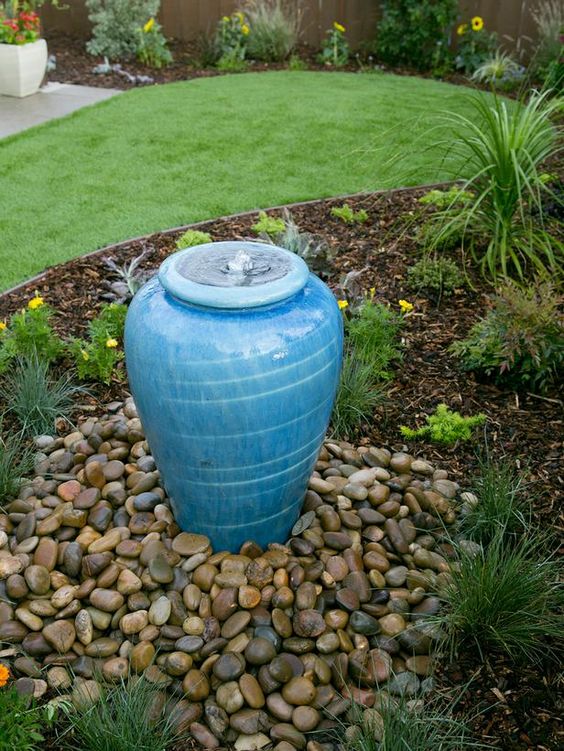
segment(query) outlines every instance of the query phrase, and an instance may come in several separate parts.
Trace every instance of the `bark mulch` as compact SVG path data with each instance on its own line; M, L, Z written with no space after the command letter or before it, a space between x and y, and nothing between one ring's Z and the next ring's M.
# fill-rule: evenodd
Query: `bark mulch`
M369 194L346 199L355 211L364 208L370 217L366 224L349 226L329 214L332 207L343 203L340 198L293 206L292 215L300 229L323 237L337 252L326 281L338 292L339 280L350 271L361 271L358 282L364 291L375 288L375 299L398 310L398 299L406 299L414 304L414 311L406 316L402 330L403 356L388 387L387 399L361 433L365 440L399 451L405 446L398 426L416 426L442 402L466 415L483 412L487 417L486 427L473 441L446 448L424 443L409 444L410 451L449 471L449 476L468 489L485 441L494 458L508 457L525 475L533 501L535 521L556 534L563 529L561 450L563 418L561 393L555 388L542 395L501 389L479 381L470 373L462 372L448 345L465 336L473 324L487 312L493 290L470 268L466 269L471 286L463 286L439 305L406 286L406 270L419 258L419 249L414 237L422 210L417 200L425 190L412 189L382 194ZM443 669L438 682L449 692L470 683L459 706L476 717L472 722L478 737L505 751L552 751L562 746L562 704L558 697L559 676L552 666L512 665L506 658L484 657L470 652ZM175 238L181 233L159 233L49 269L42 277L0 297L0 321L23 306L36 289L57 312L57 328L67 336L83 334L87 323L100 307L110 274L103 260L110 257L121 264L145 252L141 267L152 272L175 247ZM197 227L210 233L214 240L253 238L251 226L256 220L256 213L205 222ZM102 402L123 399L128 384L116 382L109 387L95 387L95 396ZM463 264L459 251L451 252L452 258Z

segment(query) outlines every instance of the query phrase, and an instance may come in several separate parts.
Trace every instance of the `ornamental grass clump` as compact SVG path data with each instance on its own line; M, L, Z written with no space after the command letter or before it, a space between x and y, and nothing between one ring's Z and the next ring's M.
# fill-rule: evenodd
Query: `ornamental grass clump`
M436 409L434 414L425 417L427 425L415 430L405 426L400 426L400 431L405 440L427 440L446 445L453 445L460 441L466 441L472 438L474 428L483 424L487 418L482 414L466 417L455 411L451 411L446 404L439 404Z
M452 206L434 216L440 227L435 237L435 243L455 232L461 232L464 245L468 245L483 274L495 279L513 274L524 280L536 272L543 274L557 273L562 260L563 243L552 235L544 217L543 202L549 197L562 203L551 191L543 178L542 165L549 158L555 159L561 151L558 141L559 128L552 121L563 105L560 99L549 100L547 93L534 92L527 101L512 103L480 94L471 98L475 117L469 117L452 112L445 116L445 122L452 130L446 153L464 167L455 173L454 178L466 178L462 189L473 192L475 199L462 206Z
M463 369L476 372L479 377L491 379L501 386L542 392L560 380L564 364L564 316L562 312L563 297L551 282L536 282L524 289L513 283L506 283L495 296L491 310L471 328L466 339L451 344L451 351L460 358Z
M552 88L556 91L561 91L564 83L564 6L561 0L543 0L530 10L536 28L538 42L531 62L531 67L535 75L539 77L547 88Z
M187 741L186 736L175 729L176 714L174 708L162 701L161 689L156 685L151 683L143 676L130 675L126 681L122 679L118 684L112 687L101 686L100 699L96 704L67 715L68 727L61 736L65 748L74 749L78 747L83 751L168 751L175 744Z
M247 48L248 56L255 59L270 62L280 62L285 60L291 55L298 42L301 16L297 5L287 0L249 0L245 6L245 12L250 29Z
M331 421L332 434L340 438L351 437L364 423L369 423L373 416L374 410L384 400L384 393L374 376L372 366L358 357L354 349L350 348L345 353L343 360L340 382L332 412Z
M21 435L14 434L2 435L2 425L0 422L0 510L3 504L18 494L23 479L33 468L33 451L23 439Z
M495 54L479 65L472 75L472 79L481 83L488 84L496 88L508 90L514 88L519 82L523 80L525 71L524 67L520 65L507 53L497 49Z
M561 585L562 564L555 556L547 553L547 540L532 530L509 545L503 528L498 528L488 544L476 551L453 542L457 557L452 575L441 595L447 607L435 618L446 633L445 650L453 657L470 646L474 646L482 657L489 653L503 653L515 661L540 662L547 657L557 658L561 654L564 629L562 610L564 603L564 590Z

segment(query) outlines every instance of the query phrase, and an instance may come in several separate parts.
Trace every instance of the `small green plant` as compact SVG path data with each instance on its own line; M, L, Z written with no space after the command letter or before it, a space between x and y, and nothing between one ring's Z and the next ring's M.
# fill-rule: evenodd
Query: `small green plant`
M346 224L362 224L368 221L369 216L365 209L361 209L355 212L350 206L350 205L346 203L339 207L333 207L331 210L331 216L341 220Z
M348 728L341 720L341 726L336 733L339 745L343 745L346 751L463 751L467 749L486 748L473 740L469 728L469 724L455 712L456 702L447 703L443 701L426 698L424 702L413 703L407 695L393 696L380 691L377 709L366 710L354 703L347 714Z
M252 58L265 61L282 61L287 59L296 46L298 40L300 23L300 14L296 5L286 0L250 0L245 7L245 12L251 29L248 39L248 55Z
M326 65L336 67L342 67L346 65L349 59L350 53L350 48L345 35L346 30L343 25L335 21L331 29L327 30L325 38L322 43L321 53L319 57L320 61Z
M504 653L514 660L539 662L548 655L554 656L561 650L563 633L561 611L564 604L564 591L561 585L562 565L556 558L546 553L547 540L536 532L530 531L509 545L503 529L498 529L487 546L477 551L466 551L453 542L458 558L456 569L441 594L447 606L437 618L446 633L446 647L452 656L471 645L475 646L481 655L488 653Z
M103 56L111 60L128 59L138 56L148 64L157 64L157 68L171 61L170 54L166 48L166 43L159 26L155 20L160 6L160 0L86 0L86 6L89 12L89 19L93 26L92 39L86 44L89 54Z
M148 66L159 69L171 63L173 58L167 46L166 40L163 34L161 25L152 16L143 26L138 28L138 44L136 54L139 61Z
M292 54L289 59L288 64L288 69L291 71L302 71L307 69L308 67L307 63L300 57L296 54Z
M126 306L113 303L103 306L100 315L89 323L89 340L75 339L69 344L69 349L75 361L78 377L82 380L97 380L109 384L115 374L116 366L125 357L118 343L123 340L124 327L127 310Z
M341 438L352 435L365 423L369 423L372 419L374 410L383 400L384 396L381 388L376 382L372 366L356 356L355 351L349 348L344 355L340 382L333 409L331 420L333 434Z
M478 473L472 484L472 489L477 499L475 503L468 506L460 516L459 527L462 536L483 545L489 545L498 533L502 533L509 541L527 532L531 521L531 511L532 505L526 492L522 480L509 460L494 461L489 457L479 458Z
M36 357L49 362L55 360L63 352L64 344L54 331L51 324L54 314L51 308L46 304L41 296L36 292L34 297L28 301L27 307L12 316L9 323L0 322L0 373L4 371L9 363L16 357Z
M286 226L283 219L272 217L268 215L264 211L260 211L257 222L253 224L251 228L255 234L259 235L261 234L265 234L271 237L275 237L280 234L284 233Z
M444 296L451 296L454 290L463 286L465 282L462 274L455 262L449 259L440 257L436 258L424 257L407 270L407 277L410 288L424 291L438 301Z
M508 90L512 89L523 79L525 70L523 66L519 65L509 54L497 49L497 52L478 67L472 75L472 79L481 83L485 83L499 89Z
M145 250L129 262L126 262L120 265L112 258L107 258L103 259L105 264L117 279L117 281L112 281L104 280L104 282L109 288L109 292L104 294L104 298L112 301L113 303L122 304L129 302L140 288L151 276L151 272L141 270L139 267L147 252Z
M467 75L471 75L495 53L497 45L497 35L493 32L487 32L482 17L475 16L467 23L460 23L457 28L457 53L455 59L455 67Z
M0 751L38 751L46 741L42 733L48 723L44 711L40 708L28 697L19 695L14 686L0 688ZM2 673L6 670L5 666L1 665Z
M67 374L57 379L50 375L48 363L36 358L19 360L15 368L5 375L0 388L0 397L5 405L4 414L12 415L20 423L22 435L34 435L54 433L57 419L63 419L69 422L74 406L74 396L85 391L72 383L72 374Z
M242 12L237 12L229 16L225 16L219 21L215 37L215 45L217 52L217 68L224 70L240 70L246 67L244 62L247 52L248 39L250 32L250 28Z
M450 410L446 404L441 404L436 407L435 413L426 417L427 425L418 429L413 430L405 426L400 426L401 435L408 440L427 440L446 445L453 445L459 441L466 441L471 439L474 428L484 423L486 418L483 414L468 417L464 417L458 412Z
M23 477L33 469L33 452L24 441L20 435L9 435L3 436L0 422L0 509L3 503L17 495L20 488Z
M419 203L427 206L431 206L437 209L443 210L451 208L459 204L466 205L473 197L473 193L464 190L456 186L451 186L448 190L432 189L418 199Z
M212 242L212 238L209 233L197 230L189 229L181 235L176 242L176 247L179 249L183 249Z
M495 279L515 273L522 279L534 272L547 274L558 269L558 255L562 255L562 242L548 231L544 217L543 199L549 196L561 205L561 201L542 179L542 165L549 158L556 159L559 154L558 131L551 121L562 106L558 99L548 100L548 91L541 94L534 92L527 100L510 105L496 96L487 98L481 93L470 100L476 115L472 118L449 112L444 121L453 131L447 150L451 157L459 158L464 165L465 182L462 188L476 195L472 201L437 214L436 219L441 226L437 239L455 232L462 232L464 244L468 244L483 273ZM454 177L462 177L458 169Z
M284 231L272 237L264 232L260 237L266 242L277 245L291 251L302 258L313 272L323 277L327 277L333 268L334 251L327 242L309 233L301 231L288 210L284 209L283 215L284 219Z
M370 299L366 299L359 308L358 313L347 321L346 328L349 343L355 353L355 359L359 359L371 368L372 375L378 381L388 380L391 376L389 369L391 363L401 358L401 351L398 346L398 337L403 321L401 316L395 313L383 304L374 302Z
M510 283L501 288L494 300L494 307L472 327L466 339L454 343L450 350L461 358L463 368L493 379L501 385L543 391L553 383L558 383L564 362L564 318L561 311L562 296L557 293L553 285L547 282L538 282L525 289Z
M380 5L382 14L377 28L376 53L380 60L391 65L409 65L421 70L437 69L449 62L449 33L456 16L458 3L454 0L381 0Z
M68 719L72 733L69 749L78 741L79 747L85 751L131 751L135 749L146 751L167 751L187 738L175 730L173 713L162 703L158 704L159 687L152 684L143 677L130 676L127 681L122 680L119 684L110 688L102 687L100 700L93 706L69 715Z

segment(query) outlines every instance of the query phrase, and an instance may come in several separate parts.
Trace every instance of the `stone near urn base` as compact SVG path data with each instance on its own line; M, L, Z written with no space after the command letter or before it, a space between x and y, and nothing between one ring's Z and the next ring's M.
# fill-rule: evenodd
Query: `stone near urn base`
M22 45L0 44L0 95L4 95L22 98L36 93L39 89L45 73L47 62L47 45L45 39L40 39L35 42Z

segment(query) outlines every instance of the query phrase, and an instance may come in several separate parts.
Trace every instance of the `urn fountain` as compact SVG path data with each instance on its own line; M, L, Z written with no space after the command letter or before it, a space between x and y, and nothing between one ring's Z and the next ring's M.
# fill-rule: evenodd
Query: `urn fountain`
M179 526L186 531L209 535L215 550L238 551L243 541L254 540L261 545L285 541L300 512L310 476L327 429L340 374L343 338L342 317L333 294L308 268L302 258L287 250L259 242L223 242L200 245L172 254L161 266L158 274L137 293L127 314L125 338L126 363L131 389L151 449Z

